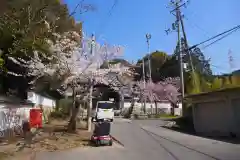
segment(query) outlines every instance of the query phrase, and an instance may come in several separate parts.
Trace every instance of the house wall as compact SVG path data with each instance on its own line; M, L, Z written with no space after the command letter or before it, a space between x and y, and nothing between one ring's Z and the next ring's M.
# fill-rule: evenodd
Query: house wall
M28 95L28 100L29 100L37 105L44 105L42 106L47 107L54 108L56 105L56 100L55 100L45 97L33 92L29 92Z
M25 105L9 103L4 103L7 99L0 99L4 101L0 104L0 137L13 136L14 136L16 131L20 132L23 121L27 121L29 120L29 116L30 110L32 107L31 105ZM36 104L34 107L40 107L40 105L42 105L44 112L44 116L42 117L46 120L45 121L49 120L47 118L49 114L54 108L56 105L56 101L42 96L32 92L28 94L28 100ZM7 100L11 102L11 99Z
M171 112L171 104L167 102L163 103L164 102L160 103L161 102L157 103L157 110L158 114L162 113L166 114L170 114ZM156 110L155 108L155 104L153 103L146 103L146 109L147 113L151 113L155 114ZM175 115L181 115L182 108L182 104L180 103L178 104L179 108L176 108L174 109ZM142 107L142 103L136 102L135 101L134 108L136 111L140 111L141 110L143 106ZM131 102L124 102L124 109L126 109L130 107L131 106Z
M236 134L237 132L237 134L240 138L240 98L235 98L231 100L231 105L234 119L233 122L234 127L233 130Z
M240 137L240 94L239 93L231 92L225 92L227 93L221 92L223 93L218 93L209 95L201 96L194 99L198 100L194 102L193 113L193 118L195 131L199 134L209 136L230 136L234 134Z
M44 121L48 121L48 117L52 111L53 111L56 106L56 100L51 99L38 94L33 92L28 92L28 100L29 100L34 103L35 103L35 108L40 108L42 105L43 111L43 117Z

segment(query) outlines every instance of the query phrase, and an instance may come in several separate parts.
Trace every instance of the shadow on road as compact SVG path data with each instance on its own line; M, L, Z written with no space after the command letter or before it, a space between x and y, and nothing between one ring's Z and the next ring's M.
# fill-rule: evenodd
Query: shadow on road
M84 143L84 146L96 147L96 145L90 140L82 140L87 143Z
M180 117L181 118L173 119L169 119L166 121L172 121L176 122L176 124L172 126L159 126L161 127L172 130L178 132L182 133L196 136L210 139L225 142L235 144L240 144L240 138L237 138L234 134L230 134L227 138L227 136L217 136L219 137L213 136L208 136L200 135L195 132L193 124L191 120L189 119L184 118Z

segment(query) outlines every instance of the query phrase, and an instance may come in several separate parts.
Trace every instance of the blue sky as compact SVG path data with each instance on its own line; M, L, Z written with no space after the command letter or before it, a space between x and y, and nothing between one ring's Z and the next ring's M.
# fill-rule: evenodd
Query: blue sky
M171 54L176 46L177 34L174 32L167 36L164 29L171 27L171 23L175 20L174 16L170 14L170 8L167 8L170 0L118 0L117 4L114 9L110 17L108 13L114 2L114 0L85 0L86 3L93 4L97 9L96 11L82 14L84 15L75 14L75 19L78 20L84 21L84 31L89 34L95 33L99 39L104 39L111 44L117 44L125 46L125 51L124 58L130 61L139 59L147 53L147 48L145 36L146 33L150 33L152 36L150 43L151 51L160 50ZM240 12L239 8L240 4L240 0L191 0L187 8L181 8L186 18L184 19L186 31L189 43L191 45L195 44L232 27L240 24ZM236 69L240 68L240 64L238 64L238 60L240 60L240 30L230 36L215 44L203 50L206 58L211 58L212 69L216 73L225 73L230 71L228 60L228 52L230 48L234 59L233 63ZM64 0L68 5L69 9L72 11L80 0Z

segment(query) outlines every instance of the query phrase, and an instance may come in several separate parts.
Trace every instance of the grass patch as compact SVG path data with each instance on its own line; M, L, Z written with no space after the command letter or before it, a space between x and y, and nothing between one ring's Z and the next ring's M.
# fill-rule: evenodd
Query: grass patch
M179 117L171 119L168 121L172 121L176 123L173 126L169 127L165 126L169 129L170 129L181 132L185 133L194 134L195 134L195 132L193 122L191 118L189 117Z
M163 114L161 114L159 115L154 116L157 118L175 118L179 117L175 115Z
M159 114L157 115L148 115L148 118L160 118L173 119L180 117L178 116L167 114Z

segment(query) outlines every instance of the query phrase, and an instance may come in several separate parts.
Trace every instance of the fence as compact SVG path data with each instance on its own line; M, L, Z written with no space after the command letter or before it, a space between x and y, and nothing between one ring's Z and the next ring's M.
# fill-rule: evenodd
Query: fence
M5 108L1 107L0 110L0 137L11 137L17 135L21 135L22 133L22 122L27 120L29 116L29 114L30 108Z
M166 102L158 102L157 105L157 109L154 103L150 104L152 103L146 103L146 113L149 114L156 114L156 110L157 112L157 114L169 114L171 113L171 109L172 107L170 103ZM136 102L134 105L134 112L140 113L141 111L142 113L143 107L142 103L140 103ZM174 114L179 116L180 115L182 114L182 104L180 104L182 103L178 104L179 108L174 108ZM123 112L128 109L131 105L131 103L129 102L124 102L124 108L122 110Z

